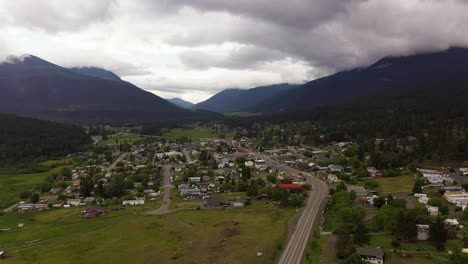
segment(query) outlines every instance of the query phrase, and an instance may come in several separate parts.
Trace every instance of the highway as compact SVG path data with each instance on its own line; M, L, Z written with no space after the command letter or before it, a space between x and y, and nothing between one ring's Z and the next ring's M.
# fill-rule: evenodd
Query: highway
M298 221L294 232L290 237L279 261L280 264L297 264L301 263L302 257L310 234L314 223L317 217L321 212L321 206L327 194L328 188L325 182L307 174L306 181L310 183L312 187L307 203L304 208ZM295 174L302 173L306 175L305 173L298 170L269 159L270 163L275 164L278 168Z

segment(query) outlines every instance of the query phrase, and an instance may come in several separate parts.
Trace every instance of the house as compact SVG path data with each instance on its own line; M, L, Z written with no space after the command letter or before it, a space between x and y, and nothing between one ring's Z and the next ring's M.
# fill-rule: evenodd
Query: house
M32 203L22 203L18 205L17 209L20 211L30 211L34 209L34 204Z
M237 199L231 202L230 203L232 207L237 208L244 207L246 203L246 200L244 199Z
M75 206L79 206L81 202L81 199L67 199L67 201L66 201L68 205Z
M451 186L449 187L443 187L442 189L444 192L444 194L461 193L459 194L464 193L465 193L465 189L463 187L457 186Z
M267 164L265 160L264 160L258 159L260 160L255 160L255 165L254 165L257 170L263 171L267 169Z
M456 219L446 219L445 218L444 223L447 227L451 227L456 228L460 225L459 221Z
M201 181L201 177L188 177L189 182L193 183L197 183Z
M204 199L203 203L205 207L219 207L224 205L225 203L224 198L220 196L211 196Z
M191 199L196 199L200 198L201 194L201 193L200 189L193 188L191 189L182 189L181 191L181 195L184 200Z
M55 188L50 189L49 194L55 195L60 193L63 189L59 187Z
M48 209L48 205L45 203L38 203L34 205L34 209L36 210L43 211L41 210L46 210Z
M182 184L178 185L178 190L180 191L184 189L190 189L190 185L188 184Z
M431 216L437 216L439 213L439 208L435 206L430 206L426 205L426 207L428 211Z
M104 215L106 211L106 209L104 208L88 208L83 211L83 217L86 218L92 218Z
M246 167L253 167L254 166L254 162L252 161L247 161L244 163Z
M424 225L418 224L417 226L416 224L417 230L417 240L422 241L424 241L428 239L429 237L429 225Z
M332 174L328 174L327 179L329 182L334 182L338 180L338 177L336 175Z
M384 262L384 252L382 249L378 248L356 248L356 253L361 256L362 259L367 262L373 264L383 264Z
M126 200L122 201L122 205L144 205L145 203L145 198L143 197L137 197L136 199L130 200Z
M459 168L459 170L463 176L468 176L468 168Z
M96 201L95 197L88 197L84 199L83 202L87 205L91 205L95 203L96 203Z
M339 172L337 173L343 172L344 168L342 167L344 166L338 165L331 164L333 165L329 165L328 168L330 172Z

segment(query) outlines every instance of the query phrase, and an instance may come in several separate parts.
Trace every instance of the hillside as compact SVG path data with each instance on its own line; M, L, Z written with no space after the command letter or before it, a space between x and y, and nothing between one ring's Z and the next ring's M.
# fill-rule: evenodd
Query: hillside
M228 89L223 91L200 103L196 104L196 109L204 109L221 113L238 112L242 112L252 108L257 105L262 103L280 93L297 87L299 85L289 84L274 84L276 85L263 86L245 90L241 89Z
M367 67L355 69L338 73L312 81L299 87L275 96L260 105L251 108L250 111L257 111L265 113L272 113L308 110L326 106L350 106L355 105L376 106L381 107L385 105L417 106L431 102L438 104L449 104L449 101L461 103L459 98L468 94L468 49L460 48L452 48L445 51L421 54L403 57L386 57Z
M18 161L22 161L29 158L33 159L41 157L48 157L66 154L77 151L81 145L92 142L89 137L82 128L75 126L62 124L46 121L4 114L0 114L0 163L5 163Z
M191 109L195 104L192 103L184 100L180 98L172 98L170 99L166 99L170 102L180 107L188 109Z
M93 76L85 75L76 72L56 65L31 55L19 57L9 57L6 62L0 64L0 112L5 112L45 119L74 122L98 123L103 122L127 122L184 119L213 118L219 116L205 111L195 112L180 108L153 94L143 90L130 83L123 81L111 80Z
M84 75L96 77L108 80L121 81L120 77L112 72L101 68L93 67L75 67L69 69L77 73Z

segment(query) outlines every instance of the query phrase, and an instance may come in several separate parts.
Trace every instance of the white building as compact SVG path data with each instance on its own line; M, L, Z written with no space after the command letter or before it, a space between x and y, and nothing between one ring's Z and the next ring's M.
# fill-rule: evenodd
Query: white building
M137 197L136 199L132 200L126 200L122 201L122 205L141 205L145 204L145 198L143 197Z
M439 208L435 206L432 206L426 205L426 207L428 211L431 216L437 216L439 213Z

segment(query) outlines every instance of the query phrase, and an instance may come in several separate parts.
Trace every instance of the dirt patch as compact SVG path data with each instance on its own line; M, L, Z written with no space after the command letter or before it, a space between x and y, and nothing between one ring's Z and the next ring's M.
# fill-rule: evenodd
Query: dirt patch
M221 231L222 235L228 239L234 236L240 235L240 231L238 227L236 226L232 227L228 227L224 229Z

